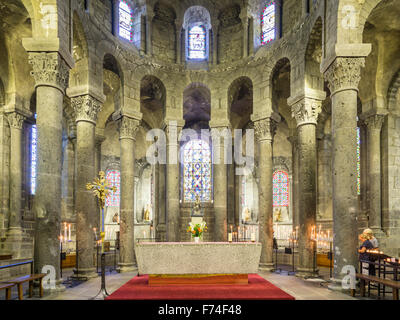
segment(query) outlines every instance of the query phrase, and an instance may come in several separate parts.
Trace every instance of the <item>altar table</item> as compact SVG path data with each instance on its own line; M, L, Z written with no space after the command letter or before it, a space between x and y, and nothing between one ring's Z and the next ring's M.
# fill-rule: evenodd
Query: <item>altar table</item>
M149 285L168 284L248 284L248 274L253 274L258 272L261 253L261 243L242 242L202 242L198 243L188 242L141 242L136 244L135 250L139 274L149 274Z

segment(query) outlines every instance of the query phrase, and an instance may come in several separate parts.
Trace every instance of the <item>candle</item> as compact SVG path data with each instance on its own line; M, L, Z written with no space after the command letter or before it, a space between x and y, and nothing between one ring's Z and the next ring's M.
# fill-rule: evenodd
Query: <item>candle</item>
M229 233L228 236L228 241L231 242L232 242L232 233Z
M68 227L69 234L68 235L68 241L71 241L71 224L69 224Z
M67 238L67 224L68 223L64 222L64 238L63 236L64 242Z
M255 232L252 232L251 237L251 241L254 242L255 242L256 238L255 236Z
M93 229L95 236L96 241L97 239L97 234L96 230L98 229L94 228Z

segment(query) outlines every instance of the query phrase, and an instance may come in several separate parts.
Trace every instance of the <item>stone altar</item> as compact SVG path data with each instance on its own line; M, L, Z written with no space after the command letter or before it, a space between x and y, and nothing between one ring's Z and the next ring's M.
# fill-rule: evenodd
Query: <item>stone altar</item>
M230 276L231 278L236 275L247 280L247 275L258 271L261 253L261 243L254 243L248 242L244 243L212 242L202 242L197 244L188 242L168 242L164 243L146 242L141 242L136 244L136 255L139 274L148 274L152 277L163 277L171 279L172 277L185 278L200 278L204 280L204 276L217 277Z

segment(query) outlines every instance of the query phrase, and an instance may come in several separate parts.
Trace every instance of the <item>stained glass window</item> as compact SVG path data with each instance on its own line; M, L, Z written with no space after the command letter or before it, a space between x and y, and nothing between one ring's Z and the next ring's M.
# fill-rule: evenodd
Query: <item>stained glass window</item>
M189 38L188 55L189 59L205 59L206 57L206 29L202 26L195 26L189 29Z
M34 195L36 191L36 187L37 169L37 128L35 124L31 126L31 167L30 165L31 171L31 194ZM36 115L35 113L35 117L36 119Z
M124 39L131 41L133 40L133 13L131 7L127 2L126 0L120 0L119 3L119 36L123 38Z
M107 197L106 202L106 206L109 207L119 207L120 203L120 171L116 170L112 170L107 172L106 178L110 186L115 186L116 188L116 192L111 191L109 196Z
M360 152L361 142L360 133L360 129L361 128L357 127L357 194L360 195L361 193L361 159Z
M265 6L261 17L261 29L262 27L261 36L261 41L262 45L264 45L275 39L275 2L271 2Z
M284 171L276 171L273 175L273 206L276 207L289 206L289 179L288 174Z
M198 194L201 202L207 202L211 201L212 195L211 181L212 177L211 172L212 168L211 161L211 152L209 144L202 140L197 139L189 141L183 148L183 155L184 197L184 202L194 202Z

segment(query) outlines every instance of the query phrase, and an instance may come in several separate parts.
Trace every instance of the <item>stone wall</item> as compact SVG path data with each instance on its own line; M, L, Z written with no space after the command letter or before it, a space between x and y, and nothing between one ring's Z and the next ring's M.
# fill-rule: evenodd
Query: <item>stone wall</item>
M227 63L239 60L241 59L243 50L243 31L242 24L240 23L232 26L220 27L219 34L219 42L218 46L219 50L219 63Z
M282 21L282 36L284 36L290 32L294 27L297 23L299 23L302 16L302 5L300 0L285 0L284 2L283 0Z

